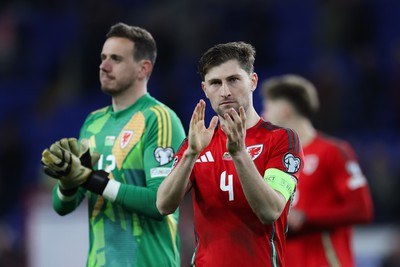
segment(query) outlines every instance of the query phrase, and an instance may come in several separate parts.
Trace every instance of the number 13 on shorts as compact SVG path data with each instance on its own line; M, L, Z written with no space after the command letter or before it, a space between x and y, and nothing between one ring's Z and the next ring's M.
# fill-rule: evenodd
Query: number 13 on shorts
M226 175L226 171L225 171L221 174L220 179L220 189L225 192L229 192L229 201L233 201L234 199L233 182L233 175Z

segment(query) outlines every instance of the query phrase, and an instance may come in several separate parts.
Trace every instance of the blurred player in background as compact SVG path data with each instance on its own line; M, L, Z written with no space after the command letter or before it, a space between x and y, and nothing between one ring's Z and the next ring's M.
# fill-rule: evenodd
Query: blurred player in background
M283 75L266 80L262 85L262 93L264 97L264 117L269 121L277 125L293 129L299 136L304 152L304 166L288 218L289 230L287 245L287 266L293 267L354 266L354 259L352 253L352 226L356 224L367 223L372 220L373 208L369 188L352 149L347 142L325 135L314 128L311 121L311 116L319 109L319 102L317 92L312 83L302 77L295 75Z
M234 42L214 46L204 53L199 62L199 70L202 80L202 88L217 115L212 118L208 128L205 125L205 102L201 99L193 111L188 136L176 156L173 169L160 186L157 195L157 206L162 214L172 214L182 201L186 193L192 190L194 213L196 249L192 259L192 265L197 267L268 266L284 266L286 221L291 198L297 182L297 178L302 162L302 152L297 135L293 131L276 127L262 120L254 109L252 97L259 78L254 71L255 49L250 45L242 42Z
M90 245L87 266L180 267L179 240L177 228L178 211L164 218L156 209L156 193L159 185L170 170L174 154L185 137L185 133L180 120L172 110L149 95L147 91L147 84L155 63L157 52L156 43L150 33L139 27L118 23L109 30L101 53L100 76L101 88L104 93L111 95L112 105L93 112L88 116L81 129L80 136L81 141L79 146L75 138L62 139L43 152L42 161L47 174L59 179L53 190L53 207L57 213L64 215L74 211L87 195L89 202L89 215ZM68 254L68 248L54 244ZM88 146L92 152L92 157L88 151Z

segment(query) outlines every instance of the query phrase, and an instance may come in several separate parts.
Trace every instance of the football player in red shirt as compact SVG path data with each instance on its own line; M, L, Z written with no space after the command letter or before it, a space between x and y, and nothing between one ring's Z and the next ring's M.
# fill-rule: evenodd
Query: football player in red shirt
M183 143L181 149L177 152L173 169L158 189L157 206L161 214L168 214L175 211L188 191L192 190L193 199L196 247L191 265L199 267L266 266L285 266L285 235L287 228L287 215L302 163L302 150L296 133L288 129L279 128L261 119L255 110L252 98L259 78L254 71L255 50L251 45L241 42L232 42L214 46L204 53L199 62L199 72L202 78L202 88L217 115L212 118L208 128L205 125L205 102L201 99L194 110L189 127L188 137Z
M285 127L289 127L297 132L303 147L304 155L304 167L301 172L300 179L288 218L289 230L287 242L286 266L295 267L320 267L337 266L350 267L354 266L354 259L352 253L352 225L371 222L373 210L369 187L357 161L355 154L348 142L328 136L315 129L310 119L313 113L317 111L319 104L317 92L312 83L302 77L295 75L284 75L270 79L262 83L262 91L264 98L264 117L273 123Z

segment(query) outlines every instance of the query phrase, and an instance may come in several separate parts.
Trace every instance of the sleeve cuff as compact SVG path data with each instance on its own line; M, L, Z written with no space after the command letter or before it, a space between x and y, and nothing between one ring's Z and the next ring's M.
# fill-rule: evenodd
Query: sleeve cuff
M106 199L111 201L114 202L117 197L121 183L110 179L107 184L107 185L104 190L102 196Z

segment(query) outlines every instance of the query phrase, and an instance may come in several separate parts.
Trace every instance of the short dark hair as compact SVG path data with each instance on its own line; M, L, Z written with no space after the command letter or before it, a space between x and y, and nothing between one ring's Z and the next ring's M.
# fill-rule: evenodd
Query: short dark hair
M124 23L117 23L111 27L107 34L106 33L106 38L117 37L126 38L134 42L134 48L133 55L135 60L138 61L144 59L150 60L154 66L157 55L157 48L156 43L152 35L146 30L140 27L136 26L131 26Z
M254 71L255 51L254 47L252 45L239 41L241 42L231 42L222 44L218 44L212 47L205 52L200 59L198 65L198 71L203 81L204 81L205 76L212 67L218 66L230 60L235 59L239 62L241 68L250 74Z
M294 107L298 113L310 119L318 111L319 107L319 103L318 94L316 89L314 85L308 80L298 75L289 74L270 78L261 84L262 92L263 97L273 100L280 99L284 99L290 102Z

